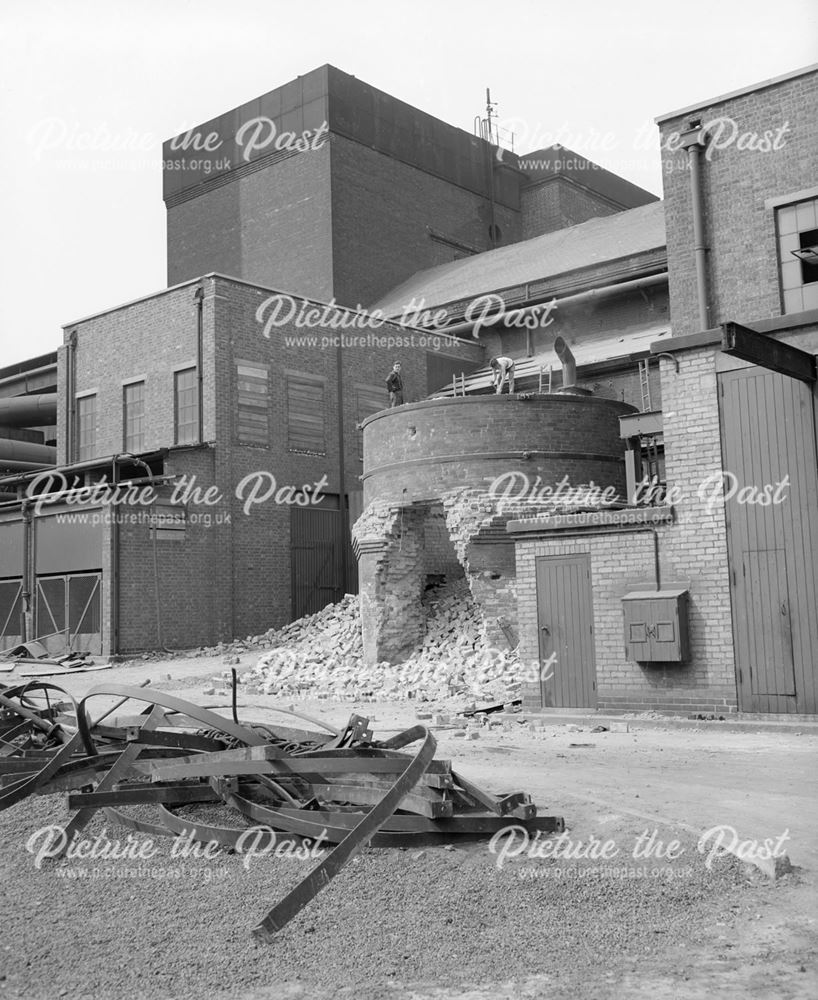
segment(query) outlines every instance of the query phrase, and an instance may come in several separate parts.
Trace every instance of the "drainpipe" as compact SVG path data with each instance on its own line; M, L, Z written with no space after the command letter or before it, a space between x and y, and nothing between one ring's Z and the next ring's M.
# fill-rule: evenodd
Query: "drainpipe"
M338 444L339 507L340 566L343 592L340 597L346 592L348 568L347 549L347 512L345 490L344 416L343 409L343 375L341 338L338 339L336 368L337 380L337 410Z
M32 504L28 501L23 501L21 508L23 523L23 572L21 597L22 601L22 641L26 642L35 635L32 610L33 552L33 525Z
M204 436L203 431L203 311L204 289L203 285L198 285L194 293L197 310L197 389L198 411L197 417L198 421L198 444L203 443Z
M68 464L75 460L74 434L75 424L75 412L76 406L75 397L77 330L72 330L68 338L66 348L66 428L65 459Z
M708 298L706 262L707 247L705 241L705 231L702 189L701 153L707 148L701 140L701 121L695 120L690 122L690 129L681 135L681 147L687 151L691 178L691 199L696 277L699 326L700 330L708 330L711 326Z

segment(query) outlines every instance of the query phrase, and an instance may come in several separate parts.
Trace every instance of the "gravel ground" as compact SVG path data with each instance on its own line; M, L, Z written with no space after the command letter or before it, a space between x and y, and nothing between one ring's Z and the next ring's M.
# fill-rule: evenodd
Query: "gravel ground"
M732 857L707 870L691 844L678 862L623 862L663 868L661 877L619 877L600 874L568 875L565 863L521 857L499 867L485 846L398 851L368 850L339 875L270 945L257 944L249 934L254 923L315 863L267 857L254 859L245 870L240 856L225 854L211 860L171 858L171 840L156 841L159 851L150 861L95 862L120 872L114 877L81 877L94 864L83 861L45 862L39 871L24 844L38 828L67 818L64 795L33 798L0 815L0 855L5 873L2 996L23 998L86 997L98 1000L193 997L234 998L338 997L461 996L466 988L489 990L474 996L540 996L540 987L579 997L578 984L613 983L680 940L692 946L758 904L758 894L776 893L782 886L763 885ZM103 818L96 818L85 833L91 839L106 829ZM125 842L126 830L107 827L107 837ZM165 875L129 877L123 873L141 868Z
M499 871L485 844L456 850L367 851L307 907L269 947L255 943L249 930L308 870L308 862L261 857L244 870L241 858L226 854L210 861L169 857L171 840L156 841L160 851L150 862L115 862L116 877L79 877L87 862L48 863L39 872L24 845L35 830L68 817L65 795L34 798L0 814L0 862L3 866L4 961L0 965L0 998L218 998L222 1000L375 1000L539 1000L560 994L570 1000L748 1000L813 1000L818 994L818 879L815 735L724 733L704 724L700 731L668 728L594 734L587 728L551 724L545 732L483 730L475 743L456 738L450 729L437 730L438 752L483 787L500 791L531 791L542 813L564 815L572 842L612 837L627 850L645 828L682 840L686 853L672 865L674 877L555 874L556 862L520 858ZM797 871L773 883L730 858L708 872L695 848L695 833L726 822L746 837L774 837L789 830L787 847ZM225 666L216 657L139 663L62 680L77 695L106 681L135 684L150 676L157 687L209 704L219 701L196 690ZM316 702L295 706L341 726L353 710L371 717L378 737L414 723L416 705ZM268 711L277 699L240 695L242 718L282 722ZM135 868L172 869L174 874L127 876ZM103 832L104 820L96 819L88 829L90 839ZM108 827L108 836L124 841L128 831ZM99 711L116 699L101 697ZM664 868L664 861L637 862Z

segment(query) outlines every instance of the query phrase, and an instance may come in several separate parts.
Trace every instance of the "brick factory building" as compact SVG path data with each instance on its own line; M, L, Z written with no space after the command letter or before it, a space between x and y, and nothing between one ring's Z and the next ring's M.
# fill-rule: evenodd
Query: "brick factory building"
M815 67L659 119L663 161L664 202L559 146L519 156L422 113L327 65L164 144L169 289L66 326L59 355L0 371L0 460L8 471L0 517L0 646L67 628L80 644L105 654L216 642L282 624L355 588L358 557L366 656L399 663L423 634L422 594L431 579L465 577L484 616L492 643L555 669L523 692L526 708L815 713L817 470L815 444L815 359L818 343L818 193L810 170L818 152ZM139 518L99 518L58 522L72 507L19 496L60 485L37 470L53 463L68 480L128 482L157 494ZM501 353L516 360L515 394L494 395L486 362ZM543 497L562 481L590 487L579 514ZM402 362L407 403L387 410L384 379L395 358ZM699 490L727 469L736 493L725 505ZM775 503L741 503L737 488L781 484ZM672 493L634 496L646 474ZM613 491L619 503L599 509L590 488ZM341 317L357 342L336 346ZM35 413L25 407L57 388ZM292 299L299 309L272 324Z

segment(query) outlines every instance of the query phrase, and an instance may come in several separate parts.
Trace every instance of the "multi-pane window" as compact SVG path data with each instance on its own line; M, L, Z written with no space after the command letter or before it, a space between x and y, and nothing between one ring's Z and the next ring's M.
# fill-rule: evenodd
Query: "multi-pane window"
M818 198L812 198L778 208L776 214L779 265L784 314L818 308Z
M127 384L123 388L123 443L124 451L137 454L145 449L145 381L140 381Z
M238 438L241 443L269 446L269 386L268 371L266 367L243 362L237 362L238 386Z
M77 425L76 429L77 455L78 461L84 461L96 457L97 436L96 431L96 394L89 394L76 398L76 413Z
M174 373L174 401L175 423L174 439L176 444L183 445L198 442L198 389L196 368L188 368Z
M356 421L359 426L370 415L383 409L388 405L385 388L370 386L358 386L356 390L357 397ZM363 461L363 430L358 429L358 454L359 460Z
M320 378L290 374L287 379L288 433L288 450L322 455L326 453L325 422L324 380Z

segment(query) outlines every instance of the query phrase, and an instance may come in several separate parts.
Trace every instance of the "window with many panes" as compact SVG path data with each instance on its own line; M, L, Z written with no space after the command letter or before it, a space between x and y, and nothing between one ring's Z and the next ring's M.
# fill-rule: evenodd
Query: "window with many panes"
M315 376L288 374L287 379L288 434L288 450L322 455L326 454L324 380Z
M237 362L238 390L238 438L241 443L269 446L269 379L267 367L245 362Z
M96 457L97 436L96 429L96 394L88 394L76 398L76 421L77 461L84 461Z
M818 308L818 196L776 208L776 222L783 313L793 313Z
M198 442L198 393L197 372L195 367L174 372L174 412L175 416L174 438L175 444L182 445Z
M127 384L123 388L123 447L125 452L138 453L145 449L145 385L144 380Z

